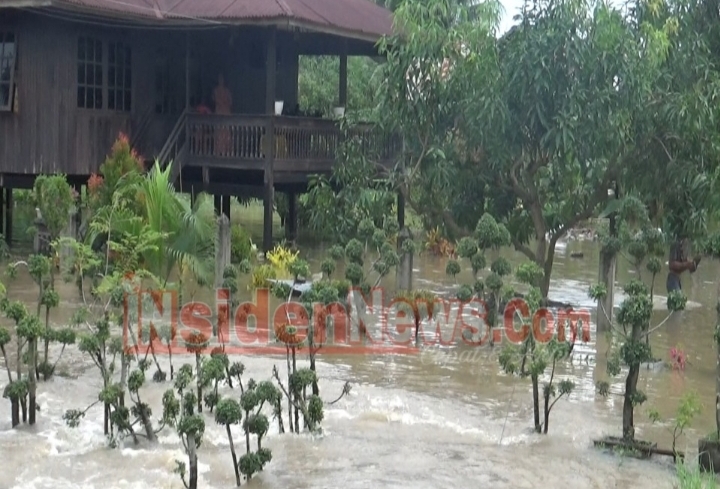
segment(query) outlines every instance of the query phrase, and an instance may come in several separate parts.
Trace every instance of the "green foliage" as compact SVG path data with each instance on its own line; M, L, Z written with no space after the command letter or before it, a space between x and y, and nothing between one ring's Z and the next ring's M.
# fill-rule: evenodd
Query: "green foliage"
M431 318L434 312L436 301L438 300L438 296L433 292L426 290L419 290L407 291L401 290L396 292L395 299L397 301L404 301L410 304L416 323L418 323L425 319Z
M75 203L75 196L73 188L69 185L64 175L41 175L36 178L34 185L34 197L36 205L40 212L52 240L59 238L61 234L68 224L71 211Z
M715 489L717 486L717 482L715 474L709 473L703 473L697 464L689 465L686 463L678 462L676 466L677 480L677 489Z
M4 348L11 340L11 336L9 331L6 328L2 327L4 328L0 328L0 348Z
M696 392L689 392L682 396L678 405L677 412L673 422L674 423L671 432L673 437L672 448L673 452L676 453L676 444L679 437L683 434L686 429L690 427L694 419L702 410L699 397ZM656 409L651 409L647 412L651 422L656 423L662 420L659 413Z
M500 224L489 214L485 212L481 217L477 224L474 234L478 241L478 245L481 250L496 249L510 244L510 235L507 229L504 225Z
M263 288L267 286L269 280L276 278L276 273L274 269L270 264L264 264L259 266L252 269L251 278L251 282L249 286L250 290L255 290L259 288Z
M575 345L570 341L561 341L554 336L546 343L538 343L532 328L533 315L540 302L531 299L527 304L531 307L529 316L523 319L523 327L527 329L529 333L520 345L505 344L498 358L499 364L505 373L523 378L530 378L533 387L534 403L535 431L547 434L548 430L550 412L557 401L564 396L568 396L576 386L570 379L560 380L556 385L554 377L557 363L567 359ZM543 405L543 421L541 422L539 395L540 388L539 379L550 368L549 381L544 383L542 387ZM534 287L535 294L540 294Z
M503 257L500 257L494 261L491 265L491 272L498 275L499 277L503 277L512 274L512 267L508 260Z
M569 229L592 216L615 214L646 234L625 247L635 262L653 257L657 250L649 238L659 238L658 225L672 235L687 231L696 236L704 228L709 210L717 209L717 180L708 162L719 159L720 144L715 125L720 109L713 102L720 92L718 73L707 36L714 28L697 29L706 20L700 3L643 4L629 11L612 4L540 1L523 10L516 27L498 38L498 2L461 2L453 0L409 0L392 3L399 31L378 43L387 60L378 71L378 117L383 129L395 131L403 140L402 160L378 179L375 161L347 150L330 180L342 191L333 192L330 182L320 180L312 187L318 206L314 221L344 230L355 229L367 217L377 222L385 214L367 202L389 202L388 189L401 190L409 207L420 217L426 229L440 228L444 235L461 239L479 228L490 238L495 230L487 216L506 225L501 242L514 245L541 268L552 263L555 244ZM457 247L460 258L472 258L472 248L466 240ZM605 250L621 248L614 236L602 239ZM550 267L539 283L543 297L548 294ZM608 199L609 187L623 190L623 199ZM498 246L483 238L481 249ZM362 215L350 204L361 201ZM526 246L535 238L539 246ZM651 213L640 203L649 202ZM691 46L697 46L697 60Z
M339 261L345 259L345 278L351 285L368 288L372 286L366 281L375 274L376 280L375 286L399 264L400 258L395 248L390 242L393 237L390 233L396 232L392 225L385 225L381 228L376 226L372 219L362 219L356 233L357 237L351 238L344 242L344 246L340 244L333 245L328 251L328 256L321 262L321 270L327 280L335 270ZM309 276L309 267L306 262L300 261L298 266L302 268L298 270ZM365 268L367 263L371 263L369 267Z
M544 272L540 266L533 262L527 262L518 266L515 272L516 277L519 281L528 285L537 285L544 274Z
M300 368L290 375L289 387L291 392L295 394L295 399L299 401L300 408L308 428L312 433L320 429L320 424L324 418L323 402L320 397L314 394L309 396L305 396L305 390L317 382L317 375L315 371L305 368Z
M288 269L289 273L293 276L294 280L303 279L309 278L310 274L310 267L306 260L297 259L288 265Z
M461 268L459 264L456 260L450 260L447 262L446 269L446 274L447 274L453 277L453 278L461 272Z
M27 397L29 389L29 384L28 379L23 379L19 380L16 380L7 384L3 392L3 398L14 400L19 400L24 399Z
M262 439L267 434L269 427L269 421L266 415L262 413L262 408L267 405L276 406L281 397L281 393L272 382L268 381L257 383L251 378L246 389L241 395L239 404L235 401L222 408L227 412L222 416L236 423L240 421L239 410L245 411L243 426L246 437L247 452L240 458L238 464L239 470L248 480L256 473L262 471L266 464L270 462L272 458L270 450L262 447ZM250 451L250 435L255 435L257 442L257 451Z
M456 251L459 257L464 258L471 258L477 254L478 250L478 242L470 237L464 237L459 241L457 246Z
M233 225L231 228L231 262L238 264L246 260L251 260L253 257L253 244L249 233L242 227L238 225Z
M714 258L720 258L720 232L716 232L706 236L701 245L701 249L703 253L710 256Z
M473 276L477 277L477 274L486 267L486 260L484 254L480 253L477 253L471 257L471 265L473 273Z
M205 421L202 415L194 412L197 405L197 397L191 386L194 378L193 367L187 363L180 368L174 381L174 389L168 389L164 394L162 400L163 409L162 414L162 421L165 425L173 427L182 441L186 453L191 464L197 464L197 450L202 444L205 427ZM176 469L187 488L188 484L185 479L186 469L185 463L176 460Z
M619 341L613 341L607 360L607 372L610 377L620 375L623 366L628 367L625 391L623 395L633 408L645 402L648 396L637 388L639 373L641 365L654 360L648 336L658 327L651 327L653 312L652 290L654 286L655 277L660 270L660 261L658 257L664 253L664 241L662 236L657 230L650 227L647 209L638 199L629 197L618 203L618 210L620 233L618 242L627 249L638 269L641 263L647 259L647 267L652 275L652 283L650 287L640 280L636 279L630 281L623 287L626 297L617 312L613 326L613 333ZM670 315L685 308L687 299L681 291L674 291L668 294L667 305ZM624 409L623 414L623 437L627 440L634 440L634 428L632 419ZM607 295L605 284L591 286L588 295L598 301L604 300ZM603 396L610 395L609 382L599 381L596 385L598 392ZM610 313L602 309L604 314Z
M299 103L301 111L313 114L317 112L327 117L332 115L332 109L338 104L339 69L339 59L335 56L300 56L298 87ZM359 117L369 118L376 105L372 79L378 65L373 59L358 57L348 57L347 75L348 87L347 91L348 99L348 110L358 113Z

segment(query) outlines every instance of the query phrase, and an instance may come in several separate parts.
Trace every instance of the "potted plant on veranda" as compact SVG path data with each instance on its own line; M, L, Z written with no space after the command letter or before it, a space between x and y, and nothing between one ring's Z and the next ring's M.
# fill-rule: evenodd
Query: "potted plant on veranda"
M720 283L717 292L716 315L716 324L714 330L714 340L717 352L716 367L716 397L715 412L716 426L715 431L711 433L707 436L698 440L699 463L701 470L708 472L720 473ZM704 248L705 254L710 256L716 259L720 258L720 233L715 233L707 239Z

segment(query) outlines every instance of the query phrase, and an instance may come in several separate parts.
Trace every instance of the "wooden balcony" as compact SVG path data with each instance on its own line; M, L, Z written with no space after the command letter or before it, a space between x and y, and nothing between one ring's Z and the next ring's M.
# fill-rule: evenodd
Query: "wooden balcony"
M372 125L358 125L344 132L336 121L323 119L285 116L255 115L216 115L186 114L183 165L244 170L264 170L268 160L265 153L265 134L274 134L273 154L271 158L273 173L329 173L341 150L344 138L351 137L355 139L359 151L365 156L385 165L391 165L401 148L400 138L384 133Z

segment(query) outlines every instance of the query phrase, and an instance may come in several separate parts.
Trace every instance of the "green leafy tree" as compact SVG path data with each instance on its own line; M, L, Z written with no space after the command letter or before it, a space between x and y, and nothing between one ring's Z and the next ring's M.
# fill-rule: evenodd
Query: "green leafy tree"
M307 388L312 386L313 382L317 382L317 373L307 368L298 369L290 375L290 392L286 389L279 377L279 372L276 366L273 369L273 375L287 399L292 399L292 403L295 408L302 413L304 424L310 432L316 432L321 430L320 424L324 418L323 400L318 396L313 394L307 397ZM296 420L295 424L296 432L299 433L299 424Z
M179 370L174 382L174 389L167 390L163 396L163 424L174 427L183 444L185 452L188 458L188 465L181 461L176 461L176 468L175 472L179 474L186 489L198 489L198 456L197 451L201 446L205 428L205 421L202 415L195 412L196 406L201 405L201 400L197 399L195 391L192 387L192 381L200 376L194 372L191 365L185 364Z
M473 284L462 284L457 293L457 298L463 302L467 302L477 297L483 300L487 315L488 337L493 343L492 330L496 325L497 319L501 314L501 304L506 303L515 292L504 284L504 278L512 274L512 269L508 261L503 257L499 257L490 264L490 273L485 278L481 274L487 266L487 252L510 244L510 235L507 229L502 223L498 223L490 214L486 213L480 218L473 234L460 239L456 248L458 257L469 260L473 275ZM457 275L461 269L460 263L453 258L449 260L446 266L446 273Z
M257 473L263 470L266 464L272 460L272 454L269 449L262 447L262 439L267 434L269 427L269 420L262 410L264 406L274 406L282 395L271 381L265 381L257 383L251 378L247 386L240 399L240 406L245 413L243 426L246 436L246 452L238 461L239 470L249 480ZM252 451L250 441L251 435L255 435L257 442L257 449Z
M298 87L299 103L301 111L311 114L319 113L325 116L331 116L333 108L338 105L340 61L338 56L300 56L299 66ZM379 64L371 58L353 56L348 58L347 67L347 109L352 111L361 118L372 119L374 110L376 106L375 100L376 96L373 86L373 77Z
M311 415L304 411L310 409L306 392L296 387L309 379L312 390L312 404L314 412L322 408L316 368L316 357L318 352L326 342L328 330L333 329L338 335L341 328L345 326L334 322L338 314L343 315L348 309L349 305L347 301L351 287L351 280L331 280L329 276L335 268L337 260L346 255L347 248L336 245L331 248L327 258L322 261L321 267L324 271L323 278L312 283L311 287L301 295L299 320L308 323L307 332L303 335L290 319L290 311L289 306L294 286L310 274L309 264L303 259L295 259L288 268L294 279L291 284L278 282L273 287L274 296L286 300L287 323L275 325L275 331L277 339L286 345L287 375L288 373L287 387L281 385L288 401L288 414L291 432L300 433L300 412L306 418ZM309 371L313 372L313 377L301 376L297 363L296 353L299 348L308 348ZM374 235L377 242L382 240L374 227L368 225L364 232L368 235ZM277 400L275 417L281 422L280 399ZM352 251L350 256L356 256L356 263L362 255L362 251L358 251L359 256ZM363 245L356 239L353 250ZM377 274L388 273L381 266ZM385 249L385 260L389 255L389 250ZM346 385L341 396L350 388ZM378 261L383 259L382 253Z
M600 310L612 325L607 371L610 376L620 375L623 365L628 368L625 379L622 432L623 442L631 446L635 443L634 409L646 401L646 395L637 388L641 364L654 361L649 336L663 326L668 319L676 312L684 309L687 299L681 291L672 291L667 298L668 316L658 324L651 325L653 310L653 301L651 293L657 271L655 256L646 261L653 280L651 288L637 278L624 285L624 290L627 297L621 305L614 322L609 318L609 314L601 304ZM626 248L637 263L651 253L660 253L659 249L661 240L656 232L649 230L650 220L646 207L637 199L627 196L623 201L618 213L619 221L619 236L615 245L619 249ZM603 283L590 288L589 294L591 298L602 301L608 292ZM610 394L609 382L601 381L596 384L600 394L606 396Z
M239 469L239 465L231 429L232 425L240 424L242 420L242 410L238 401L228 398L219 400L215 413L215 417L216 423L225 426L230 447L237 486L241 486L241 477Z
M30 255L27 261L20 261L10 264L8 268L8 273L12 278L17 275L18 267L23 266L27 267L30 276L38 287L38 296L35 314L40 320L42 310L44 307L44 329L42 337L44 341L44 350L42 361L36 345L32 358L36 380L40 379L41 373L44 380L48 380L52 375L58 362L62 356L66 346L75 343L76 333L72 328L66 328L59 330L52 329L50 323L50 310L59 305L59 296L54 286L54 267L50 257L41 255ZM54 340L62 344L62 351L54 363L49 362L49 346ZM59 245L57 240L52 245L53 250Z
M701 411L701 405L697 393L693 392L689 392L682 397L679 403L671 432L672 436L672 451L677 461L679 453L676 449L677 439L683 435L684 431L691 426L694 419ZM661 418L659 412L654 408L649 411L649 418L654 423L660 422Z
M631 444L635 442L634 408L647 400L646 395L637 388L641 364L653 361L651 347L645 337L658 329L665 321L651 328L653 305L650 300L648 286L637 280L632 280L623 288L627 297L622 303L618 312L616 322L613 326L613 331L622 341L615 345L608 359L607 371L610 376L620 375L622 366L628 366L628 371L625 380L622 429L623 440ZM667 303L670 315L685 308L687 298L679 291L673 291L668 296ZM589 297L601 301L606 293L604 286L598 285L591 288ZM596 383L600 394L606 396L610 394L609 383L603 381Z
M540 290L533 286L543 271L536 263L530 262L517 267L516 277L531 288L524 303L528 308L528 317L518 314L522 323L521 327L524 337L519 345L509 343L504 345L498 360L505 373L531 379L533 398L534 428L537 433L548 434L550 413L556 402L564 396L569 396L576 384L568 379L560 380L556 385L555 380L556 368L559 362L567 360L573 349L576 340L578 328L582 328L582 324L567 324L570 319L565 319L565 324L558 324L557 331L547 331L550 335L549 341L538 342L542 325L535 322L536 314L540 308L542 300ZM542 396L543 402L541 412L540 395L540 378L550 369L548 381L543 384ZM568 336L566 330L568 326L572 334ZM545 324L546 329L551 324Z
M51 241L57 240L68 225L70 214L75 205L75 195L73 190L67 181L65 175L41 175L36 178L33 190L35 203L40 212L43 221L47 228Z
M600 212L608 198L608 188L626 176L626 169L642 150L635 142L645 136L648 128L636 122L649 103L667 55L668 40L674 33L673 22L658 25L605 4L569 0L526 3L519 24L499 39L495 36L500 8L496 2L482 2L469 6L454 0L407 0L396 6L395 15L398 32L379 43L386 60L379 85L379 110L382 128L396 132L403 140L402 157L393 168L379 168L376 163L352 156L343 160L333 176L348 194L348 188L397 190L430 230L437 226L456 239L470 235L485 211L506 224L514 246L544 270L539 289L547 299L556 243L570 228ZM337 205L336 212L347 215L349 210Z
M635 158L628 160L621 182L625 191L639 193L649 206L650 216L670 237L687 236L691 238L703 238L712 215L718 208L713 185L715 165L709 163L718 159L718 134L715 128L719 108L712 101L718 97L720 86L717 67L718 27L711 19L717 18L717 10L703 0L638 2L634 7L636 22L646 27L647 32L663 32L668 34L658 46L662 51L660 74L647 89L645 110L636 113ZM636 178L640 171L644 178Z
M36 352L37 339L42 333L37 317L30 314L24 304L19 301L10 301L4 296L2 302L3 314L15 323L16 342L17 346L16 371L16 376L5 388L2 396L11 400L11 415L13 428L19 425L21 412L23 422L35 423L36 399L36 379L34 356ZM23 379L22 368L22 363L28 363L29 369L27 376ZM28 421L28 407L32 410ZM5 340L9 341L8 335L3 335ZM9 363L7 368L10 375ZM29 407L28 403L28 396L30 400Z

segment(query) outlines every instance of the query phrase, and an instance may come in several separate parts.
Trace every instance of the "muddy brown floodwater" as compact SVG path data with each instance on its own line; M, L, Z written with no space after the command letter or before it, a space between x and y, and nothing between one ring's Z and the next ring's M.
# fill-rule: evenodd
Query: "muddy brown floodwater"
M274 422L265 445L272 449L273 461L246 487L265 488L439 488L456 487L527 488L673 488L673 466L666 460L637 461L607 454L592 448L592 439L607 434L620 435L622 399L615 395L605 399L595 393L594 382L605 378L606 338L596 336L593 324L591 342L580 347L559 374L574 379L577 387L568 400L559 401L552 412L549 436L532 435L531 387L528 382L500 374L496 352L485 351L457 354L468 347L426 348L420 355L335 355L322 357L319 369L323 399L334 399L348 380L353 386L351 394L327 409L323 436L279 435ZM108 449L102 433L102 409L93 407L77 429L66 428L61 417L66 409L84 407L96 399L100 381L96 369L74 348L67 350L57 369L61 374L39 385L39 424L10 430L10 402L0 399L0 488L42 489L181 488L182 484L173 471L175 458L184 459L178 437L170 430L162 431L158 445ZM655 407L666 420L674 415L680 397L691 389L698 392L705 409L678 444L693 458L698 438L714 429L715 356L712 342L719 263L706 260L695 275L683 277L683 285L692 307L671 320L651 338L655 356L668 360L670 347L679 347L687 353L688 363L685 371L642 371L639 388L646 392L649 400L635 411L639 437L669 447L672 438L667 426L650 424L646 410ZM593 308L585 293L597 277L598 259L596 243L578 241L560 245L553 273L550 298ZM235 485L225 431L208 418L204 442L199 452L201 488L229 488ZM445 274L444 259L418 256L415 262L415 287L447 292L454 284ZM242 358L250 377L269 380L273 364L284 365L284 359L255 356ZM9 284L9 294L16 299L34 301L35 291L29 278L22 275ZM67 321L75 306L77 290L63 285L63 301L53 320L57 325ZM165 386L149 382L142 397L159 411ZM618 283L625 283L633 274L621 258ZM664 294L664 270L657 279L656 290ZM502 253L517 265L523 258L509 251ZM611 386L616 393L623 391L619 378ZM656 312L657 321L666 316L661 304ZM582 259L569 258L572 251L585 253Z

